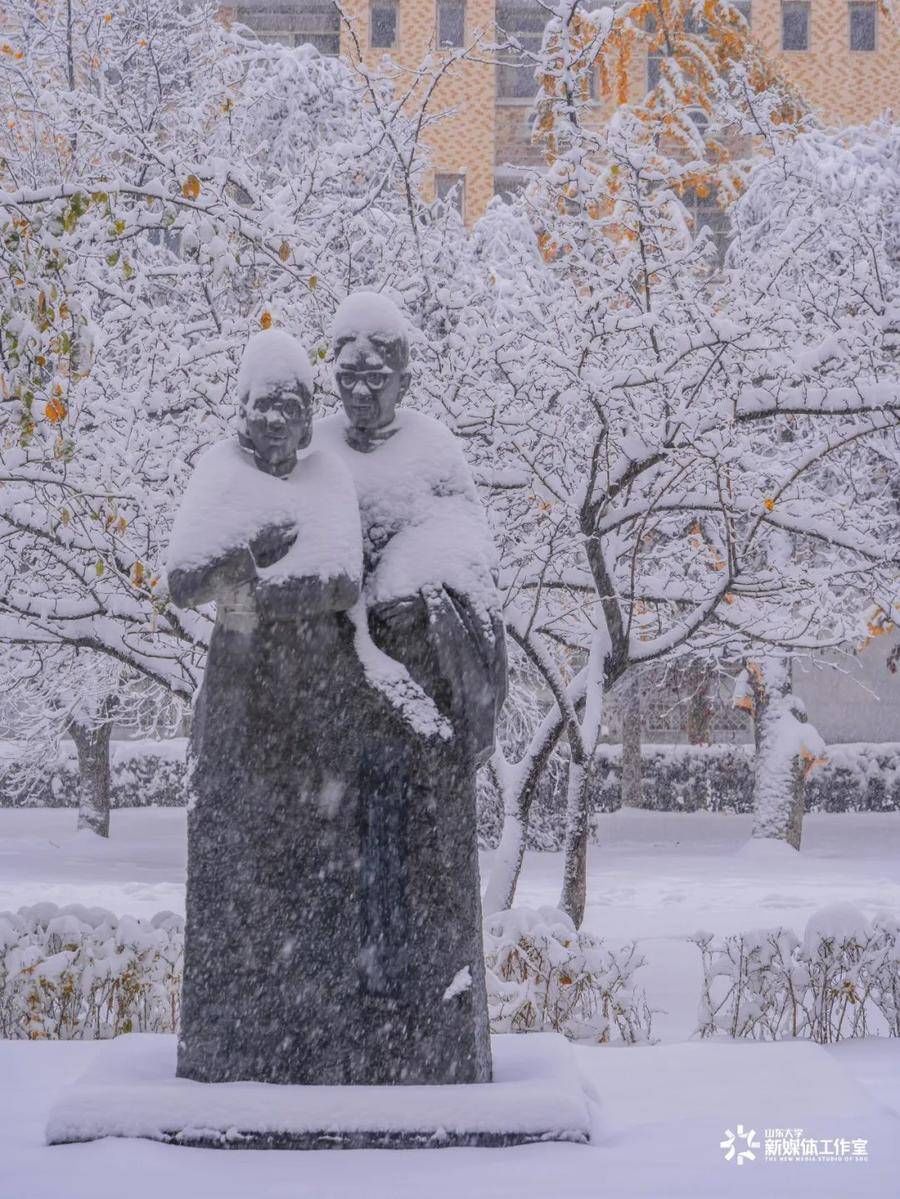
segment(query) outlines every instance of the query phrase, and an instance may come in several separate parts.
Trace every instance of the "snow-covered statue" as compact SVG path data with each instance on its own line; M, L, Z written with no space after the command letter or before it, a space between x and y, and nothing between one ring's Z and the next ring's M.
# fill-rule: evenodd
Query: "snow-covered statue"
M494 576L495 552L464 457L452 432L428 416L399 406L410 386L408 324L396 306L384 296L362 291L351 296L339 308L333 329L336 381L345 412L317 422L312 445L350 468L359 502L365 567L362 597L354 612L358 646L371 685L379 685L387 700L378 717L356 730L363 832L361 981L371 1028L379 1029L368 1060L371 1082L473 1082L489 1080L491 1070L482 945L475 815L475 771L493 749L496 715L506 693L505 643ZM385 667L401 664L402 677Z
M353 482L345 466L323 452L305 452L312 432L312 377L307 354L286 332L270 330L250 339L237 379L242 422L239 437L216 444L200 458L183 499L170 546L168 577L172 601L181 608L216 602L216 618L192 729L192 805L189 812L186 950L178 1073L200 1081L351 1082L349 1033L345 1008L357 982L360 853L355 762L345 763L346 745L367 718L367 687L354 643L357 633L347 614L359 597L362 577L360 525Z
M481 1082L491 1079L475 824L475 769L493 747L496 712L505 692L505 645L492 570L493 548L464 459L451 433L429 417L396 408L409 386L406 324L396 308L377 296L356 295L340 309L335 328L338 385L348 415L319 422L311 442L312 379L306 353L282 331L259 333L248 345L237 381L242 423L238 437L213 446L199 461L181 504L170 547L169 590L180 608L216 602L215 624L192 730L192 804L189 812L186 948L178 1074L196 1080L332 1084Z

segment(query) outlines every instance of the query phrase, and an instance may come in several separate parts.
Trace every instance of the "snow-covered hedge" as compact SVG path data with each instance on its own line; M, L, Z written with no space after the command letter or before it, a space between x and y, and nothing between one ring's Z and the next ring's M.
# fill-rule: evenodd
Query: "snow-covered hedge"
M745 813L752 811L753 746L746 745L645 745L642 750L643 806L656 810L703 810ZM807 811L900 811L900 743L850 743L826 746L827 763L810 773L805 789ZM602 746L600 781L595 797L595 810L613 810L619 806L621 752L619 746Z
M643 751L643 806L656 810L704 810L746 813L752 810L752 747L741 745L645 745ZM813 772L805 785L808 811L900 811L900 743L859 743L827 746L828 763ZM113 741L111 749L112 807L178 806L186 802L183 785L187 740L180 738L163 741ZM13 743L0 743L0 807L17 806L76 807L78 802L78 767L73 743L64 741L57 757L46 761L25 797L3 784L3 763L15 758L16 748ZM561 847L565 796L565 771L543 780L532 807L528 847L548 850ZM593 803L596 811L611 811L619 806L620 748L611 745L600 747L601 766ZM499 801L490 787L486 772L481 772L479 792L479 834L482 845L496 846L502 824Z
M110 748L111 762L111 807L178 806L185 804L184 781L187 741L184 737L161 741L113 741ZM0 743L0 806L78 807L78 762L73 742L63 741L57 756L38 766L25 794L4 782L4 765L15 759L16 745L10 742Z
M173 1032L178 1026L183 962L183 919L170 912L160 912L150 922L115 916L103 909L43 903L0 914L0 1037L14 1039L101 1039L128 1032Z
M642 748L642 779L643 807L663 811L688 811L703 810L745 814L752 812L753 770L753 746L724 744L710 746L647 744ZM827 764L817 767L805 782L806 811L841 812L900 811L900 743L849 743L826 746ZM562 848L566 791L564 771L542 780L532 805L527 846L533 849L558 849ZM600 762L598 781L592 797L594 812L612 811L620 806L621 748L616 745L602 745L599 750ZM482 846L496 848L502 827L501 803L484 771L479 780L479 836Z
M693 939L702 954L703 980L697 1033L702 1037L726 1036L759 1040L775 1040L797 1037L824 1043L869 1035L900 1036L900 921L885 916L870 922L850 904L837 904L822 909L810 918L802 940L791 930L779 928L716 938L710 933L698 933Z
M492 1032L558 1031L575 1040L596 1043L624 1042L633 1043L650 1040L651 1014L644 992L632 982L634 973L645 963L633 943L618 951L607 948L602 941L585 932L576 930L568 916L554 908L542 907L536 911L519 907L486 917L484 932L488 1001Z

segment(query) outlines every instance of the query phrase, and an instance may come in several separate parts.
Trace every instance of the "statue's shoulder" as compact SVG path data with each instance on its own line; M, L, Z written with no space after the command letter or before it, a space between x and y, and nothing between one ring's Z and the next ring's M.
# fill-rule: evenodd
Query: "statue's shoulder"
M417 410L409 408L402 408L398 413L397 420L401 429L406 430L420 439L424 439L437 445L442 443L451 447L458 448L457 439L449 427L436 418Z
M398 415L398 423L402 434L395 439L402 447L402 453L411 457L425 468L430 464L431 469L445 472L450 466L454 472L466 474L465 459L459 440L449 427L434 417L413 409L402 409Z
M248 459L248 455L241 447L237 439L233 437L229 437L214 443L205 448L196 458L194 468L194 474L213 472L224 468L233 469L237 465L243 465Z
M312 448L317 449L339 451L345 444L345 430L347 426L346 417L340 412L334 412L323 417L317 418L313 423Z
M341 493L353 487L352 476L345 457L325 439L314 437L308 450L302 459L302 468L297 477L306 481L321 491Z
M228 438L208 446L197 456L190 474L188 489L190 496L194 501L208 493L217 493L224 489L233 488L236 476L247 464L248 455L241 447L236 438Z

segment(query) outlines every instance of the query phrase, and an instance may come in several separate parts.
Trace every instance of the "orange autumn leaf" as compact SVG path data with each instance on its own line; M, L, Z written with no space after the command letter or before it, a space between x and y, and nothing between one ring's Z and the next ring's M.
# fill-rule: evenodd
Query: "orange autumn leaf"
M67 414L67 406L61 398L57 396L48 401L45 407L44 414L47 420L52 424L57 424L64 420Z
M145 576L145 570L142 562L138 560L133 565L131 572L131 579L134 586L139 588L143 585Z
M766 497L763 502L763 506L767 512L772 512L776 505L775 500L770 497Z
M263 330L267 330L271 328L273 321L271 313L267 310L264 310L259 319L259 324Z
M201 192L201 183L196 175L192 174L185 180L181 190L184 197L191 200L196 200L199 196Z

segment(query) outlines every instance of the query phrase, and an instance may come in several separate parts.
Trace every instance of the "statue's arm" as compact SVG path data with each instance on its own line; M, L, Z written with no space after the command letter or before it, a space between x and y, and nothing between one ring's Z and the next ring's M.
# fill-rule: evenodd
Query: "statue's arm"
M302 618L331 612L348 610L357 602L360 592L360 580L344 573L325 578L314 576L258 580L255 589L255 595L261 610L272 619Z
M256 575L256 565L248 547L237 547L205 562L187 567L172 566L168 573L169 594L174 604L181 608L196 607L216 600L222 593L252 582Z

